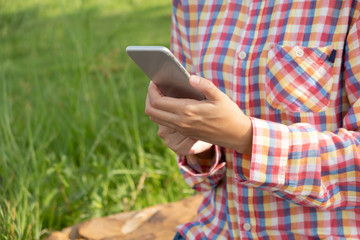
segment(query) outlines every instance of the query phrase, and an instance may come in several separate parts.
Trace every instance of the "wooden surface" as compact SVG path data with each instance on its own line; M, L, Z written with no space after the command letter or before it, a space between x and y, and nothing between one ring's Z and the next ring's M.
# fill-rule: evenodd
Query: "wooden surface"
M78 224L53 233L46 240L85 239L117 240L115 239L130 240L140 239L144 240L153 239L165 240L172 239L176 232L176 226L194 220L196 216L196 213L202 199L202 195L196 195L177 202L158 205L146 208L142 210L115 214L105 217L92 219L83 223Z

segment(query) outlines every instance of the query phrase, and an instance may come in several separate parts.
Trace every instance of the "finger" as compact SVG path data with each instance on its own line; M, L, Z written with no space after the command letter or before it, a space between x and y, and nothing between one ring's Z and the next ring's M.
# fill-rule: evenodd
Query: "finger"
M148 92L149 96L151 93L151 95L160 97L164 96L164 95L161 91L156 85L156 84L151 81L150 82L148 88Z
M168 123L172 123L176 117L173 113L165 111L162 110L157 107L154 107L154 103L152 102L157 102L156 105L160 105L158 103L162 101L162 97L159 92L158 93L154 85L155 84L150 84L148 94L146 99L145 108L145 113L149 116L150 120L162 125L170 127L174 125L170 124L166 124Z
M156 87L157 86L153 83L149 85L148 95L152 106L157 109L160 110L177 114L180 112L183 107L183 106L192 105L196 105L201 103L201 101L190 99L185 99L168 97L161 94L160 90Z
M182 137L180 136L182 135L178 133L176 134L182 138L178 138L179 141L178 142L174 141L173 143L175 144L170 144L170 148L176 153L180 155L186 155L193 154L192 150L191 152L192 146L198 141L193 139L185 137Z
M150 81L149 85L149 89L150 87L151 89L156 91L160 96L165 96L162 92L153 81Z
M172 128L159 124L158 125L158 135L159 137L164 139L165 138L169 135L172 134L174 134L176 131Z
M161 125L159 125L158 133L159 137L163 139L166 145L170 148L176 153L182 155L197 154L205 151L211 148L213 145L209 143L203 141L199 141L188 137L186 137L175 130L171 128Z
M206 151L210 149L210 148L214 145L207 142L201 141L196 141L198 142L194 143L190 150L191 153L194 154L201 153Z
M196 140L191 139L168 127L161 125L159 125L159 127L158 134L160 138L162 138L165 144L176 153L182 155L190 154L191 152L190 151L193 145L195 144Z
M173 118L170 116L165 112L160 111L152 108L153 109L148 109L146 110L146 114L148 115L150 120L158 124L158 125L162 125L172 129L175 129L176 126L175 125L176 122L173 120L168 120Z
M212 82L208 80L195 75L192 75L189 80L191 85L205 96L207 100L217 100L221 99L224 95L224 93L219 90Z
M158 113L154 113L152 114L148 114L150 120L155 123L159 125L161 125L167 127L171 129L175 129L176 126L175 125L172 121L166 121L161 119L163 118L158 116L160 115Z

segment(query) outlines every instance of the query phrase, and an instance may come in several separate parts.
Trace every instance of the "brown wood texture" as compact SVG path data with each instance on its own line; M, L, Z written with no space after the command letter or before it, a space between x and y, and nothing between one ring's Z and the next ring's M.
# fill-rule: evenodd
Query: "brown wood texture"
M200 204L203 195L196 195L177 202L153 206L141 210L116 214L100 218L96 218L64 229L61 231L53 232L46 240L90 239L113 240L119 239L126 240L144 239L142 240L155 239L163 240L172 239L176 232L176 226L177 226L195 219L197 210Z

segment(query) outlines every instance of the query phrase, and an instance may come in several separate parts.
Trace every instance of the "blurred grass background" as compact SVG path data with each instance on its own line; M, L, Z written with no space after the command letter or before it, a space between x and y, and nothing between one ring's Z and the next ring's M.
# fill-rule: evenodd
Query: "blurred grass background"
M127 57L124 49L129 45L161 45L169 47L170 36L171 0L0 0L0 196L0 239L43 239L52 231L95 217L142 208L159 203L177 200L195 193L184 184L173 155L157 136L157 127L149 121L144 112L144 104L149 80Z

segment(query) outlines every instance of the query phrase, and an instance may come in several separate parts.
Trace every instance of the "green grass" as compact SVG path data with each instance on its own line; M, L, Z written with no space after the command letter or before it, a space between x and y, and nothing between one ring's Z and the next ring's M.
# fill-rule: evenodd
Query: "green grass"
M170 34L171 0L91 0L87 1L71 0L0 0L0 184L0 239L38 239L46 237L50 232L91 218L119 212L143 208L147 206L180 199L195 193L186 186L179 173L174 155L157 136L157 127L144 115L144 104L149 81L126 56L125 49L127 45L160 45L169 46Z

